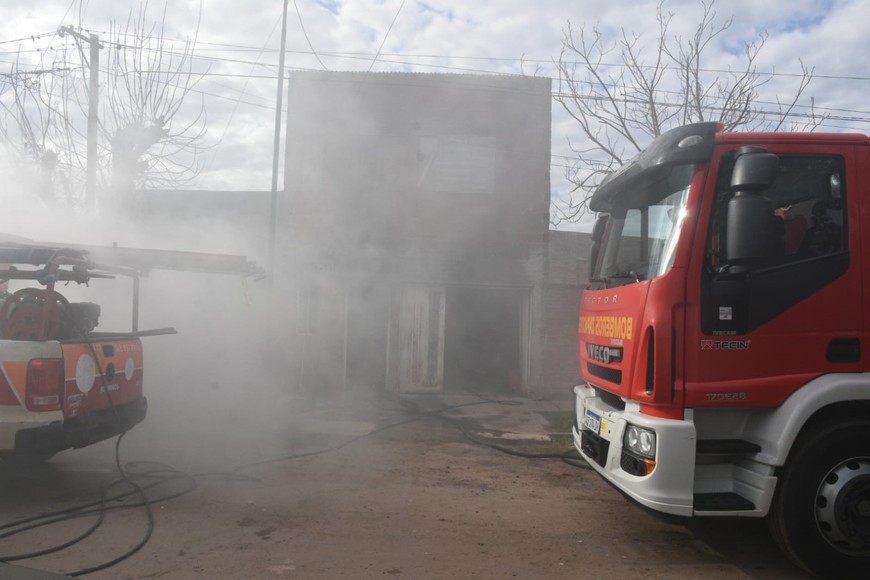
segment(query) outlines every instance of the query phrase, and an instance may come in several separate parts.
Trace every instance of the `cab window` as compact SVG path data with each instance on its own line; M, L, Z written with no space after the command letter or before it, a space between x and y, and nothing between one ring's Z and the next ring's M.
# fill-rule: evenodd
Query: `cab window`
M774 184L762 194L771 201L774 209L772 219L774 226L774 250L767 266L775 266L837 253L847 250L845 210L845 182L842 158L834 156L794 156L780 155L780 168ZM724 248L725 225L727 201L732 197L728 186L733 163L723 163L718 179L717 202L708 247L711 267L721 264L720 248Z
M847 231L845 162L842 157L832 155L820 156L779 154L779 170L771 187L759 193L770 201L771 211L768 241L770 245L762 262L749 267L729 268L725 255L729 201L733 196L730 183L734 160L723 160L717 179L716 197L706 247L705 268L702 285L702 331L706 334L731 336L746 334L782 313L843 275L848 269L849 259Z

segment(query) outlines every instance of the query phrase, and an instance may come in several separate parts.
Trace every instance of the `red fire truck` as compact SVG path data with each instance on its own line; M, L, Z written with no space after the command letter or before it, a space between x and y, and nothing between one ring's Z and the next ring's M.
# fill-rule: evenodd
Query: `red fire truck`
M820 575L848 574L870 565L870 356L864 357L870 322L870 197L870 137L854 134L726 133L714 122L676 128L655 139L642 153L607 178L591 197L590 208L600 214L594 229L590 282L582 297L579 331L580 372L585 383L576 387L575 446L591 466L624 494L648 509L676 516L723 516L766 517L776 542L797 564Z

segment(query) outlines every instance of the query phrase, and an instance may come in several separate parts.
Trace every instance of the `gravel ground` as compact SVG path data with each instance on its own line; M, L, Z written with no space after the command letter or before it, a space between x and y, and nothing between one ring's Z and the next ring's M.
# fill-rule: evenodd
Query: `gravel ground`
M698 520L687 526L662 522L624 499L595 474L556 459L529 459L511 456L470 441L454 422L413 412L398 399L364 398L302 413L286 413L272 402L268 421L217 395L204 410L201 399L191 394L189 402L153 403L148 420L123 438L120 461L137 482L148 487L154 523L151 539L129 559L86 577L102 579L267 578L361 579L376 578L541 578L771 579L805 577L780 555L760 521ZM102 489L118 477L112 441L61 454L45 465L23 469L0 464L1 523L98 500ZM411 399L419 412L437 409L446 404L466 405L451 412L467 432L485 440L526 452L565 450L564 425L570 422L570 401L532 401L517 398L509 407L466 396L450 399ZM148 516L142 507L109 511L94 534L58 553L15 563L32 568L65 573L108 562L137 545L149 530ZM97 522L93 514L3 539L0 550L6 555L52 546L80 534ZM185 421L194 412L207 414L209 421ZM116 508L137 499L111 500L105 505ZM169 471L161 464L170 464L189 475ZM110 490L110 495L128 490L121 484ZM187 491L174 499L160 498Z

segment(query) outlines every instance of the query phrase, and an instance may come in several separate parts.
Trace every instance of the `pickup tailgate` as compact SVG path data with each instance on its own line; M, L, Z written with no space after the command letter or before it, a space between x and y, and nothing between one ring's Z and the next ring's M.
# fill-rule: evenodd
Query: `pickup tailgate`
M71 418L106 409L142 398L143 359L141 342L138 338L117 340L98 340L88 343L66 343L62 345L65 377L63 412L65 418Z

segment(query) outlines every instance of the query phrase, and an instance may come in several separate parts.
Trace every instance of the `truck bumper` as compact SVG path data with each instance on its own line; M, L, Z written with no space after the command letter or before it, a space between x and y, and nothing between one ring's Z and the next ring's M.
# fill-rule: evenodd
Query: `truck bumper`
M586 384L574 388L576 420L573 430L574 444L578 451L594 470L627 496L643 506L656 511L677 516L693 516L693 497L696 433L694 424L689 421L656 418L631 410L632 406L628 405L625 410L614 408L598 397L595 390ZM656 433L656 448L655 467L649 475L641 476L631 474L621 467L624 459L623 438L628 423L649 429ZM588 410L602 421L598 434L584 426L584 418Z
M27 428L18 431L15 438L15 452L30 455L50 454L72 448L80 448L119 435L144 420L147 413L147 400L143 397L136 400L110 408L37 427Z

